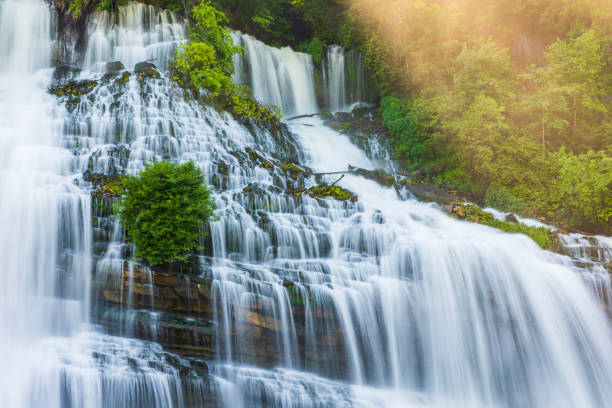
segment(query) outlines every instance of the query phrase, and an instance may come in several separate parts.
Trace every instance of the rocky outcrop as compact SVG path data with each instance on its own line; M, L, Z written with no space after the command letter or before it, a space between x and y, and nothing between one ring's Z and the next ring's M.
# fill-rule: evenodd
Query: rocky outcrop
M215 314L215 302L219 302L220 293L215 290L211 271L204 264L201 275L195 276L174 271L150 269L142 265L126 263L118 274L109 270L104 278L95 280L95 290L108 306L99 319L112 331L122 332L126 326L137 337L156 341L168 349L183 355L207 359L214 358L218 345L225 342L225 338L215 338L216 334L224 336L223 331L217 329L213 321L221 321L224 317ZM240 343L233 351L234 360L271 367L277 364L282 357L277 354L277 340L283 328L275 309L266 301L253 295L251 301L231 305L231 320L240 321L240 326L233 326L231 331L232 341ZM291 306L292 319L296 327L298 345L311 365L331 357L325 353L337 352L342 349L344 342L334 309L315 307L313 299L305 299L292 281L285 279L283 285ZM309 352L305 349L306 321L306 304L310 304L308 311L319 323L316 328L317 353ZM337 375L344 375L339 368Z

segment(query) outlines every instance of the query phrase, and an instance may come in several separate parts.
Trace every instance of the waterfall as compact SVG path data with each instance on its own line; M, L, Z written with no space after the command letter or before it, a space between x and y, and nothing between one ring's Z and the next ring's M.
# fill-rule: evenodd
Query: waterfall
M329 109L332 112L340 111L346 108L347 100L347 96L345 90L346 85L345 70L345 57L344 48L340 46L332 46L328 47L323 69L325 87L328 93Z
M52 45L49 8L40 0L0 0L0 263L0 277L0 405L4 407L268 407L349 407L600 408L612 401L612 336L610 323L599 301L609 302L609 277L602 265L611 259L609 238L567 237L568 257L542 250L528 238L449 218L437 205L402 199L395 190L355 175L347 175L336 184L357 194L357 202L298 193L338 177L309 175L314 172L343 171L350 165L373 169L388 152L371 157L317 116L288 121L277 129L244 123L191 99L163 72L175 46L185 40L186 23L169 12L131 2L115 15L97 11L90 21L81 82L63 78L52 89L80 86L83 91L50 93ZM96 181L139 172L150 159L196 162L215 189L216 219L210 223L197 268L179 272L147 268L132 259L133 248L125 243L121 226L112 215L114 198L95 198ZM317 113L315 68L310 55L271 47L236 31L231 36L245 54L235 58L235 80L249 84L260 102L282 106L287 116ZM361 72L359 55L329 46L325 62L325 92L342 110L365 96L365 76L358 75L353 87L349 65ZM151 59L162 75L134 75L135 64ZM126 69L106 73L106 63L120 61Z
M246 63L237 63L235 69L235 79L243 78L243 66L248 66L248 76L254 97L265 104L281 106L285 114L289 116L300 114L312 114L318 112L314 89L314 65L311 55L295 52L287 47L281 49L270 47L248 35L233 31L232 37L236 45L243 47Z
M89 197L73 184L76 174L73 155L61 146L61 123L54 119L54 101L45 89L49 82L52 47L50 23L51 18L48 6L37 0L0 1L0 57L3 62L0 68L0 272L2 282L0 293L0 405L8 407L21 406L34 393L43 391L32 381L42 364L52 358L40 343L50 336L71 336L88 319L87 298L89 280L91 233L89 222L90 206ZM54 406L50 397L47 406Z
M167 67L173 56L175 47L186 37L186 27L183 21L170 11L162 11L152 6L139 3L132 3L128 6L119 8L116 13L99 11L91 17L92 21L89 25L88 44L84 59L84 69L99 72L106 72L106 63L120 61L128 68L133 68L136 63L145 61L150 62L161 68Z

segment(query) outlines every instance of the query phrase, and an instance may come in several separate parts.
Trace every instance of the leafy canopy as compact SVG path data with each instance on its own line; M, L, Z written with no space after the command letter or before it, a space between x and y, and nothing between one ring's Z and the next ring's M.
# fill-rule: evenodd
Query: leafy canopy
M122 199L119 205L119 217L127 232L127 241L136 245L136 257L146 260L151 266L177 261L185 261L190 251L202 249L199 245L200 232L203 226L213 215L214 205L211 196L211 190L204 184L205 180L203 173L192 161L182 164L164 161L145 164L145 169L137 176L122 177Z

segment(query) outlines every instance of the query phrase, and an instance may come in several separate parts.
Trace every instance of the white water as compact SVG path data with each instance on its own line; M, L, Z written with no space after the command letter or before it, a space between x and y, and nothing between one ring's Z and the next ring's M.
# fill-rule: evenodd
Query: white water
M61 147L60 121L53 119L54 101L46 92L50 77L51 42L50 11L42 2L34 0L6 0L0 3L0 149L0 293L0 407L24 406L32 394L41 391L32 379L48 352L40 343L46 337L72 335L88 318L87 302L90 238L89 220L90 208L89 197L72 184L75 174L73 155ZM47 406L54 406L54 400L49 398Z
M347 106L347 96L345 90L346 86L345 69L345 52L343 47L339 46L331 46L327 48L327 55L324 63L325 65L323 70L324 78L324 83L327 91L329 108L330 112L336 112L342 110L346 110Z
M127 7L121 7L115 15L107 12L97 12L91 18L84 68L96 72L105 72L105 67L107 62L121 61L128 69L132 69L136 63L146 61L152 63L160 68L166 68L174 55L174 48L186 37L186 28L184 22L174 14L168 11L161 11L151 6L140 3L134 3Z
M210 363L224 407L283 407L604 407L612 398L612 350L610 324L584 280L567 258L544 252L525 236L504 234L496 230L451 219L432 205L400 200L395 191L359 177L347 176L339 183L360 196L356 204L282 194L291 183L281 172L250 163L245 148L252 148L271 160L297 162L322 171L345 170L349 164L372 169L376 164L343 136L311 117L290 128L296 134L276 136L261 128L252 133L229 117L184 99L181 91L163 79L102 83L69 114L54 106L45 92L47 78L39 85L33 80L49 61L37 48L12 48L15 30L22 30L19 39L38 33L48 45L48 12L39 1L2 2L0 57L16 63L0 87L1 192L0 234L3 283L0 302L0 354L7 363L0 365L0 405L10 407L165 407L186 405L180 389L186 387L170 360L175 359L155 344L78 331L78 327L49 327L49 322L86 322L87 255L67 268L81 278L70 292L52 293L57 286L40 277L71 287L55 266L64 264L52 255L62 247L77 255L89 248L89 198L71 182L82 171L136 173L151 157L196 161L219 191L216 197L220 219L211 225L214 321L217 326L217 360ZM281 103L289 115L317 112L311 59L303 54L274 49L236 33L247 52L242 67L250 67L255 95L266 103ZM98 54L97 65L120 59L128 68L146 57L140 40L174 25L169 16L160 28L138 23L140 5L132 4L121 12L128 17L112 28L117 34L130 27L134 35ZM254 367L249 354L259 346L249 330L247 311L257 304L275 336L267 347L278 368ZM125 259L121 259L121 231L116 225L111 244L96 265L96 281L110 274L121 281ZM77 299L76 317L47 318L38 303L65 303L65 298ZM62 218L46 209L58 207L55 190L68 191L70 215ZM52 238L68 218L76 222L64 241ZM32 24L15 26L13 15L30 16ZM258 196L242 190L250 183L263 188ZM52 109L64 125L61 132L50 119ZM199 396L206 392L202 382L189 385ZM37 66L26 55L44 56ZM126 291L131 293L133 282L128 272ZM145 48L167 47L152 40ZM216 179L225 165L227 178ZM159 13L151 12L151 20L160 21ZM25 43L38 48L38 39ZM50 147L53 154L37 154Z
M288 117L299 114L312 114L318 112L318 107L316 102L313 84L314 78L314 64L311 56L307 54L294 52L288 47L280 49L268 47L263 43L248 35L233 31L232 37L236 45L244 47L244 54L249 56L248 61L250 84L254 96L264 104L281 106ZM235 79L243 77L243 66L240 62L236 65Z
M78 186L82 171L78 158L69 148L75 144L72 136L64 127L67 113L47 91L52 76L51 59L52 52L51 11L46 3L40 0L2 0L0 4L0 145L0 302L0 406L4 408L73 407L101 408L112 407L157 407L182 406L182 386L178 371L173 365L176 358L166 353L157 345L107 336L88 326L92 239L90 195ZM178 362L186 368L189 362Z

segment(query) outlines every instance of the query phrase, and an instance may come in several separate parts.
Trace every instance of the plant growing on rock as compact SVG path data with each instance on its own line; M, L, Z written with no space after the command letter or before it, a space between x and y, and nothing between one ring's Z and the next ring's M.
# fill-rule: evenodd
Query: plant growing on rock
M263 106L251 96L250 88L232 83L230 77L233 72L233 56L241 50L234 45L228 31L221 24L228 22L225 15L213 7L208 0L203 0L192 10L192 41L182 46L177 50L174 62L172 79L184 87L188 88L196 95L202 96L206 102L215 104L219 107L227 110L239 117L269 124L277 125L281 117L280 108Z
M127 241L136 245L136 257L146 260L152 266L178 261L186 261L190 252L201 249L199 242L200 232L204 224L213 216L214 204L211 197L212 191L205 183L205 179L201 170L191 161L183 164L162 161L145 164L145 169L137 176L122 177L122 198L118 210L120 219L127 231Z

